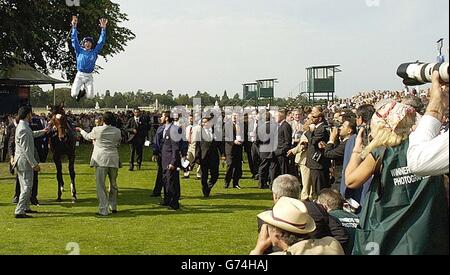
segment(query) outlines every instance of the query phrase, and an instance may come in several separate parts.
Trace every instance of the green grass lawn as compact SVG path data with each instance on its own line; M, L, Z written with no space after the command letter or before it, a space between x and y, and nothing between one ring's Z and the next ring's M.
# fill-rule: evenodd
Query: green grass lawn
M32 209L39 211L33 219L17 220L13 217L15 206L11 202L14 190L14 177L9 175L7 163L0 163L0 254L38 255L43 254L67 254L66 245L71 242L79 243L80 254L121 254L182 255L186 254L203 255L236 255L247 254L254 247L257 236L256 215L271 206L271 193L267 190L262 191L257 188L257 182L249 179L248 165L244 163L244 177L241 181L242 190L224 189L223 184L224 171L222 168L221 177L210 198L203 199L200 182L193 178L186 180L181 178L181 211L171 212L158 205L160 198L150 198L156 176L156 163L150 162L150 152L146 150L143 170L130 172L125 167L119 171L119 213L107 218L96 218L98 202L96 198L94 169L89 167L90 145L84 145L77 150L76 178L79 203L72 204L70 198L70 182L66 164L64 167L64 175L66 186L62 204L55 202L57 187L54 163L43 164L39 185L39 198L41 205ZM124 164L128 159L128 146L123 146L120 153Z

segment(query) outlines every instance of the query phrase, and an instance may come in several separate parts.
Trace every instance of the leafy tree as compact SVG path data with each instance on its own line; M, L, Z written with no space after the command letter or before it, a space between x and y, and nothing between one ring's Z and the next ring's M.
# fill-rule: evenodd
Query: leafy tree
M227 92L225 89L223 96L222 97L222 101L230 100L229 99L229 98L227 94Z
M203 94L199 91L197 91L196 95L194 97L196 98L200 98L202 95Z
M181 93L178 98L176 100L176 104L180 106L183 106L188 105L188 106L193 104L193 102L189 96L188 94L182 95Z

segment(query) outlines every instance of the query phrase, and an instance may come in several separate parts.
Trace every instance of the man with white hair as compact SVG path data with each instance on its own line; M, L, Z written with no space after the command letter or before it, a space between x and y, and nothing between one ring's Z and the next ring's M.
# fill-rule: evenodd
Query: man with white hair
M299 198L300 190L300 184L297 178L293 176L289 175L281 175L274 180L272 188L272 194L274 203L275 203L282 197L288 197L297 199Z

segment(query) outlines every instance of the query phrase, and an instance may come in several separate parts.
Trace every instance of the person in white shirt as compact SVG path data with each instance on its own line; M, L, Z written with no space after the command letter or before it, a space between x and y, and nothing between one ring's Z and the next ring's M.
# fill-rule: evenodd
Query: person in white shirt
M438 72L434 72L433 77L431 93L431 98L425 114L420 121L415 131L410 135L409 146L407 156L408 166L412 173L421 176L435 176L449 173L449 131L440 135L440 131L442 124L441 122L449 103L448 87L448 83L444 86L442 86Z
M103 117L104 125L93 128L92 132L88 133L79 127L75 129L81 134L86 141L95 141L90 164L91 167L95 167L96 171L96 185L97 195L99 202L99 211L96 215L103 216L107 216L110 214L109 209L113 214L117 213L117 209L118 187L117 182L118 172L121 165L119 155L118 149L121 143L121 131L117 128L113 126L114 115L110 112L106 112ZM106 177L109 177L110 184L109 188L108 192L105 185Z
M184 173L184 178L188 178L190 177L190 173L193 169L194 171L195 164L194 159L195 161L196 142L201 140L200 139L201 131L201 126L197 123L194 122L194 117L192 113L189 117L189 124L186 128L185 130L186 134L186 139L189 145L188 146L188 150L186 160L189 162L189 166ZM201 179L201 172L199 164L196 171L197 175L197 179Z

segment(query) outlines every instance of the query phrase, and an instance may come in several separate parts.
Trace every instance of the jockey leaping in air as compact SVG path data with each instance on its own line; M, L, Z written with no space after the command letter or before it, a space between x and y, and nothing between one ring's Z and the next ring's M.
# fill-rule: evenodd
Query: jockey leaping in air
M87 37L82 40L81 45L78 39L78 30L77 32L78 17L74 16L71 23L72 27L71 38L73 48L75 49L77 62L77 73L71 91L71 96L77 99L77 102L86 95L90 99L94 98L94 95L93 74L98 56L99 53L105 44L106 40L106 28L109 20L102 18L100 21L101 33L97 44L94 48L94 41L92 37Z

